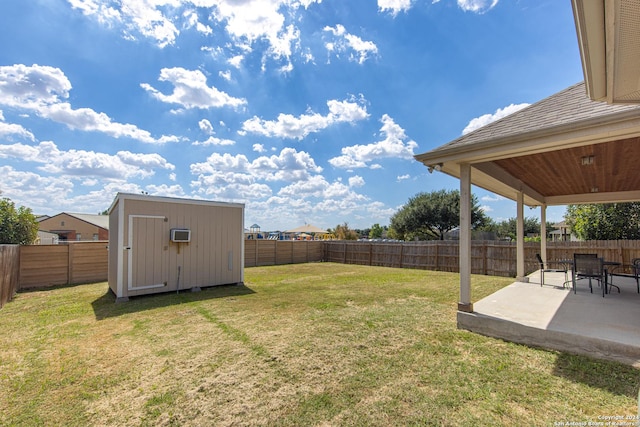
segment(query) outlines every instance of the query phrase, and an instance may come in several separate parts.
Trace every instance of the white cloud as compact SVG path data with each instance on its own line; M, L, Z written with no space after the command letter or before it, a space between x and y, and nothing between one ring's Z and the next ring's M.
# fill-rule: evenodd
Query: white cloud
M148 131L140 129L136 125L113 122L107 114L97 112L88 108L73 109L69 103L62 101L69 97L71 83L60 69L47 66L17 64L12 66L0 66L0 105L6 105L15 108L34 112L41 117L64 124L71 129L101 132L116 138L126 137L149 143L157 143L174 142L180 139L175 136L163 136L155 139Z
M458 5L462 10L467 11L478 13L482 13L486 12L490 10L498 4L499 0L457 0Z
M224 198L230 200L258 199L272 196L271 187L266 183L279 181L290 182L300 182L308 180L314 174L320 173L322 170L306 152L299 152L292 148L284 148L279 155L261 156L250 162L245 155L239 154L234 156L228 153L222 154L214 153L204 162L191 164L191 174L197 177L191 184L197 193Z
M11 66L0 66L0 103L8 106L30 110L37 110L43 106L59 103L63 99L67 98L72 87L70 82L60 69L48 66L15 64Z
M174 43L179 31L171 20L162 13L169 7L175 7L180 3L173 0L155 0L151 1L125 0L120 0L120 10L113 7L113 2L97 0L68 0L72 7L79 9L83 14L96 17L99 22L107 25L124 24L128 38L133 38L132 32L139 32L142 36L154 39L160 48Z
M218 73L220 77L227 81L231 81L231 71L229 70L225 70L227 71L221 71Z
M481 14L490 10L498 4L499 0L457 0L457 4L463 11L467 12L467 11ZM413 0L378 0L378 8L380 12L389 11L391 15L395 17L399 12L407 12L412 6ZM441 0L432 0L431 4L439 3Z
M4 122L0 116L0 138L10 138L13 134L21 138L25 138L35 142L35 136L29 131L22 126L17 124L12 124Z
M335 167L349 169L367 167L370 162L383 158L393 158L412 159L414 154L414 149L418 146L415 141L408 139L403 129L395 123L393 119L386 114L380 119L383 124L380 131L384 138L383 140L372 144L348 146L341 149L342 155L328 160Z
M34 212L39 214L49 212L52 200L51 199L54 194L58 202L65 200L74 188L73 182L68 177L56 176L41 176L33 172L29 172L19 171L9 166L0 166L0 174L2 178L0 185L0 191L2 191L2 197L8 197L18 205L27 206L31 208Z
M394 16L401 12L407 12L411 7L411 0L378 0L378 7L381 12L389 11Z
M61 151L53 142L45 141L36 146L20 144L0 145L0 158L15 158L25 161L43 164L39 169L46 172L58 175L85 179L92 178L119 180L137 177L144 178L154 175L156 169L174 170L175 166L157 154L146 154L132 153L128 151L121 151L114 155L83 150L77 150Z
M502 118L518 111L530 105L531 104L525 103L520 104L511 104L506 107L497 109L494 114L486 114L471 120L462 132L463 135L473 131Z
M67 103L59 103L42 107L38 112L41 116L66 125L70 128L85 131L97 131L116 138L126 137L147 143L159 143L176 142L181 139L176 136L162 136L159 138L154 138L148 131L140 129L136 126L131 124L124 124L113 122L107 114L103 113L98 113L93 110L88 108L72 109L71 105Z
M359 103L354 100L347 100L343 101L331 100L327 101L327 105L329 109L329 113L324 116L318 113L309 112L298 117L288 114L280 113L276 121L269 121L254 117L244 122L242 128L243 132L249 132L259 134L270 137L274 137L296 139L302 139L311 133L317 132L334 124L344 122L353 123L360 120L366 119L369 115L364 105L360 105L365 101L362 98Z
M199 146L207 146L211 145L224 146L234 145L236 142L233 140L227 139L223 139L212 136L210 136L207 140L203 141L197 141L192 143L192 145Z
M400 182L406 180L410 178L410 175L408 174L403 175L397 176L397 182Z
M263 56L286 61L285 69L292 67L290 59L294 52L302 52L300 45L300 30L294 25L301 19L297 11L301 8L306 9L315 3L321 3L321 0L146 0L121 0L117 2L110 0L67 0L73 8L80 10L84 15L93 17L103 25L121 31L125 39L134 40L140 36L151 39L160 48L174 45L180 31L193 30L206 37L223 30L233 39L233 45L229 50L242 49L249 52L255 44L266 42L267 47ZM208 23L201 22L194 8L205 9L209 19ZM242 57L235 56L231 62L238 66ZM209 24L215 25L213 29Z
M360 187L365 185L365 180L360 176L356 175L356 176L349 177L349 181L348 179L349 185L351 187Z
M362 40L360 37L347 33L345 28L342 24L338 24L334 27L325 26L324 31L333 35L333 39L325 43L325 47L329 52L338 56L344 53L349 53L348 57L350 61L355 61L362 65L369 57L377 55L378 49L374 42Z
M214 107L219 107L230 106L235 108L240 106L246 104L246 99L235 98L221 91L214 87L207 86L206 76L199 70L189 70L179 67L165 68L161 70L159 81L171 82L174 86L173 94L167 95L163 94L148 84L144 83L139 86L151 93L151 95L162 102L179 104L188 109L195 108L206 109Z
M231 58L227 61L228 63L236 68L240 68L242 62L244 58L244 56L242 55L237 55Z
M506 200L508 200L502 196L498 195L485 195L481 197L481 201L486 202L496 202Z
M263 144L255 143L257 144L253 144L252 148L254 152L262 153L267 151L264 146Z
M209 135L214 134L214 130L212 125L209 120L205 119L203 119L199 121L199 128L204 132Z
M183 188L179 184L169 185L163 184L159 185L155 185L146 185L145 190L150 194L159 196L174 197L183 197L187 196Z

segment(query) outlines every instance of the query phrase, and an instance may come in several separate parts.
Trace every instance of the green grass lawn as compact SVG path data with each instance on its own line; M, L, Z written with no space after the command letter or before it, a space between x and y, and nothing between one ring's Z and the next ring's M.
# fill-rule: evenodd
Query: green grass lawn
M602 421L601 416L636 416L640 371L629 366L513 344L456 329L458 274L427 271L321 263L245 269L245 285L209 288L197 293L167 294L135 298L119 305L104 283L20 293L0 311L0 425L187 425L364 426L413 425L488 426L503 425L552 426L556 423ZM473 300L479 299L510 283L512 279L487 276L472 276Z

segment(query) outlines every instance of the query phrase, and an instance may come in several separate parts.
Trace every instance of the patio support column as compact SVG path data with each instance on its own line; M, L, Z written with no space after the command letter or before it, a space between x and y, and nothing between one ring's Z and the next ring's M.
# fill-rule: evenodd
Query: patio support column
M547 237L546 220L546 208L547 208L546 204L541 204L541 212L540 216L541 224L541 241L540 245L541 257L546 266L547 258L547 242L546 235Z
M460 229L459 252L460 292L460 299L458 305L458 310L465 312L473 312L473 305L471 302L471 166L467 163L460 163Z
M517 194L517 232L516 255L517 259L516 266L516 280L522 282L528 281L524 274L524 193L520 190Z

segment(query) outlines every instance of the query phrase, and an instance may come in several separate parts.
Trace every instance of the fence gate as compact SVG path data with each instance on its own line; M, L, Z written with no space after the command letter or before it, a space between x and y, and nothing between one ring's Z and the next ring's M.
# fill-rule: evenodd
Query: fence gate
M167 286L169 261L166 238L167 240L169 233L165 216L137 215L129 215L128 236L128 285L128 290L139 290Z

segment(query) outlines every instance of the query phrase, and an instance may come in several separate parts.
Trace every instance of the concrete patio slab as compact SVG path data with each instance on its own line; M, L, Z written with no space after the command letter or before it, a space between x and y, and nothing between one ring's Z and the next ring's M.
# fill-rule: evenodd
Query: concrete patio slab
M516 282L475 303L473 313L458 312L458 328L523 344L611 360L640 367L640 296L637 292L635 280L615 277L614 283L622 288L619 294L615 288L603 298L601 290L594 281L593 293L589 292L588 280L579 280L576 293L569 287L563 288L564 277L563 273L545 273L545 286L540 286L538 271L529 275L530 283Z

